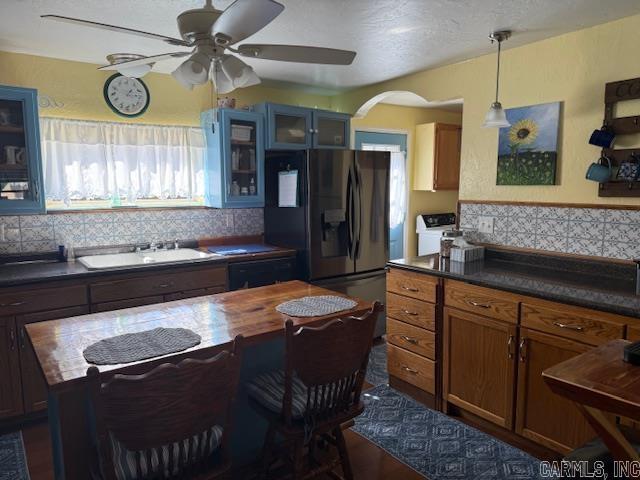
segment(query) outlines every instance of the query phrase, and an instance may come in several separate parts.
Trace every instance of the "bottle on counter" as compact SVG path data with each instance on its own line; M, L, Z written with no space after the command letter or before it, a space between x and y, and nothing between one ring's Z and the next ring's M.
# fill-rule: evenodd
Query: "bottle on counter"
M256 193L256 187L254 177L251 177L250 181L249 190L249 194L251 195L255 195Z

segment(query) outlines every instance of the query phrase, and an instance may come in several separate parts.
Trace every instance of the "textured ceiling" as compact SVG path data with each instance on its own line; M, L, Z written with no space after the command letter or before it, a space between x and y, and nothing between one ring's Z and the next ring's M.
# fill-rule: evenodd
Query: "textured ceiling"
M268 26L247 40L252 43L286 43L350 49L358 52L355 62L347 67L284 63L253 59L249 61L262 78L336 90L346 89L374 83L431 67L471 58L494 50L486 37L491 30L507 28L515 30L505 49L630 15L640 13L640 1L634 0L280 0L286 7L285 11ZM19 52L94 63L103 63L107 53L122 52L150 55L177 50L162 42L42 20L39 15L48 13L71 16L178 37L175 17L183 10L200 7L204 2L199 0L0 0L0 50ZM155 71L171 72L179 61L157 63ZM213 0L217 9L230 5L230 0Z

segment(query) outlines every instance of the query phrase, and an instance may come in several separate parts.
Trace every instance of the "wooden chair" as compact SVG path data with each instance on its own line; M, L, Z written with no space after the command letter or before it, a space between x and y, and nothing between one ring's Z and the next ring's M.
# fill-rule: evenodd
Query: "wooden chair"
M377 301L370 311L360 318L352 317L333 320L318 328L304 327L297 329L289 319L285 324L286 346L284 371L269 372L254 379L248 386L251 405L270 422L263 451L263 473L268 476L277 433L284 437L286 463L290 463L293 479L309 478L325 473L335 478L340 478L332 470L340 464L346 480L353 477L341 425L362 413L364 406L360 398L378 312L383 308ZM338 457L321 465L315 456L315 447L318 440L334 445L338 452ZM305 447L308 451L306 468L304 458Z
M206 360L188 358L177 364L163 364L142 375L129 375L117 374L102 384L97 367L90 367L87 373L90 378L91 392L95 413L98 446L96 464L100 466L92 476L106 480L195 479L201 480L219 478L228 473L230 468L229 444L232 430L232 410L239 380L242 346L242 336L235 337L232 351L224 351Z

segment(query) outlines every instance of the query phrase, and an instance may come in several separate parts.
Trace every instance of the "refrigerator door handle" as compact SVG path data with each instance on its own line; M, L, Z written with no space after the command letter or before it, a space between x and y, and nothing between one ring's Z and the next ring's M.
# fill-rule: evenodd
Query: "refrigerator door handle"
M353 219L353 213L354 191L352 170L350 167L347 181L346 204L346 211L347 233L347 249L349 257L353 259L353 255L354 235L355 235Z
M360 169L359 162L358 164L357 157L354 164L355 188L356 193L354 203L354 210L358 213L354 216L358 219L354 225L355 241L354 253L353 258L356 259L359 257L361 241L362 227L362 191Z

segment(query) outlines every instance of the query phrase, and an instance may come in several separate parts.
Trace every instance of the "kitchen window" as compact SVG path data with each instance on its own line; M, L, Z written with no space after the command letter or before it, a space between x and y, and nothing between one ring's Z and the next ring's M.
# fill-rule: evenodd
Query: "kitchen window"
M175 206L202 205L204 193L204 137L200 129L195 127L154 125L85 121L51 118L40 118L46 202L48 209L105 208L123 206Z

